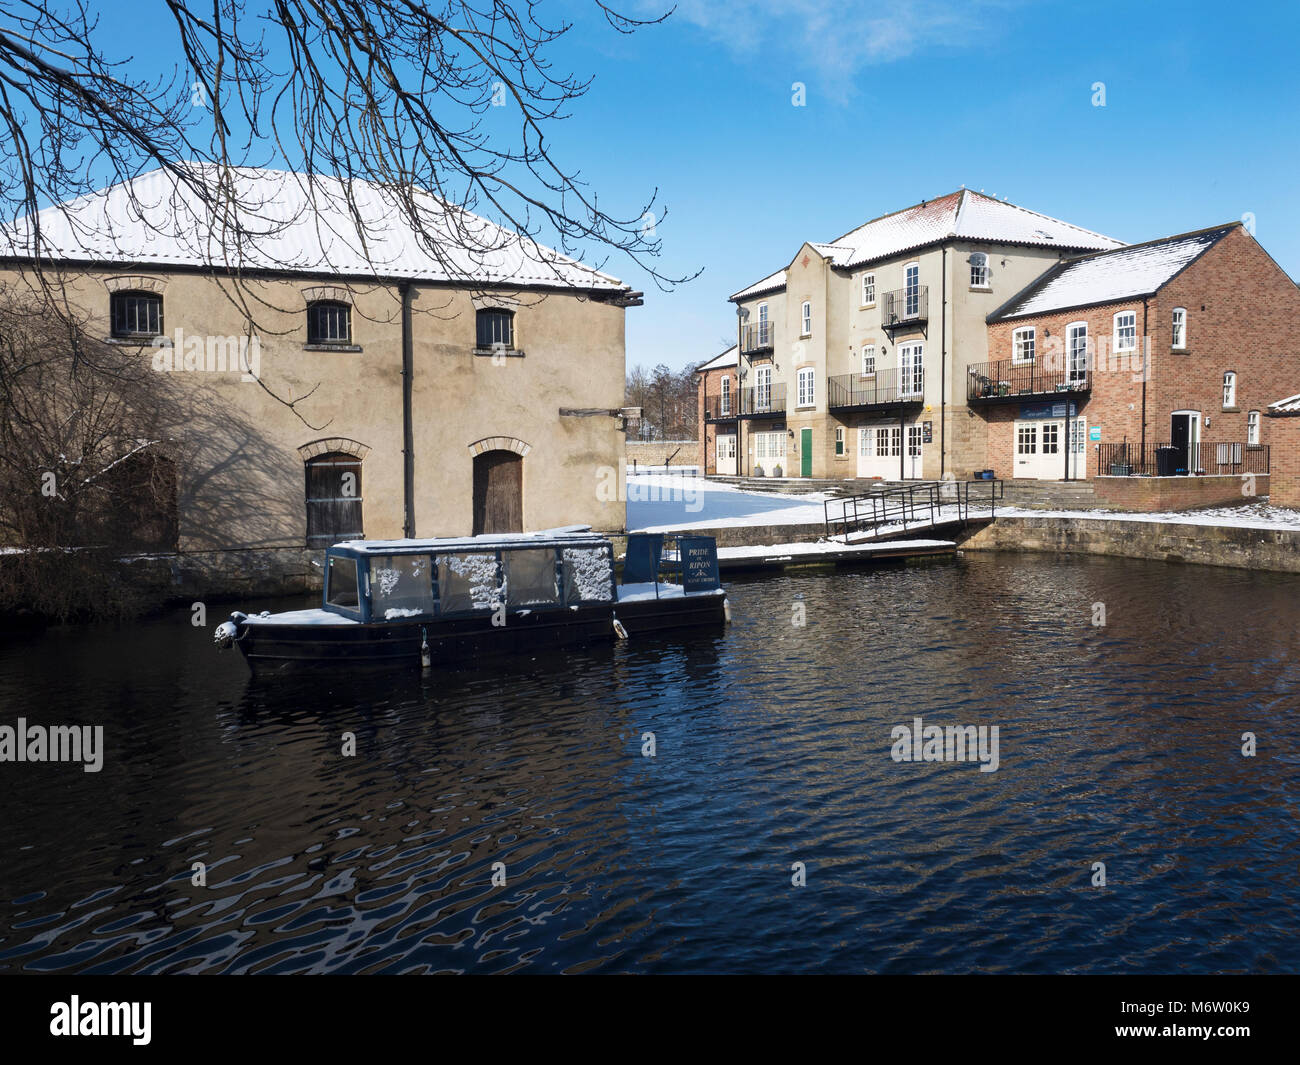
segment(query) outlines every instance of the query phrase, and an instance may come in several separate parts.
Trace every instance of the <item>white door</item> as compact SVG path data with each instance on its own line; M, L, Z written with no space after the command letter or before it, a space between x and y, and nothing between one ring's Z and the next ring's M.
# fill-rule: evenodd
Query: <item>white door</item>
M1064 449L1065 419L1057 420L1019 420L1014 423L1014 477L1053 480L1063 480L1065 456Z
M878 424L862 426L858 430L858 447L857 476L863 478L880 478L896 480L900 477L900 457L902 449L902 434L899 425Z
M715 465L716 474L736 476L736 455L736 435L720 435L716 438Z
M923 342L918 341L899 345L899 392L901 397L914 397L922 395L924 386L923 369L923 361L924 347Z
M922 426L918 424L906 426L907 440L907 453L904 467L907 479L918 479L922 478L923 444Z
M772 392L771 386L772 370L770 366L761 366L756 371L756 385L753 411L758 412L765 412L771 410Z

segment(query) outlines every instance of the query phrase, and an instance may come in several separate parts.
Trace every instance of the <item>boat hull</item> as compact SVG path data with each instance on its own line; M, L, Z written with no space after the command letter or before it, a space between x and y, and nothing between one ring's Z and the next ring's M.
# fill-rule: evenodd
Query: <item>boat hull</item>
M614 624L616 616L630 638L668 630L722 625L725 621L725 596L720 593L597 604L506 615L506 625L493 626L489 615L447 619L415 619L372 624L326 625L267 623L251 617L242 623L235 642L254 671L289 669L297 666L328 663L353 666L369 665L420 668L422 643L427 639L432 665L457 665L482 657L612 641L618 638Z

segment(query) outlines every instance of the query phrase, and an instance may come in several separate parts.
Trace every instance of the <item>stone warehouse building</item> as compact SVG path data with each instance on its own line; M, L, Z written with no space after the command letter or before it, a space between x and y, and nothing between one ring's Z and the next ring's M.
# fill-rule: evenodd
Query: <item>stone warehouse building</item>
M971 367L989 360L986 316L1065 257L1122 246L1119 241L965 188L873 220L829 242L806 242L783 268L729 297L737 310L736 402L726 410L705 400L706 438L729 450L734 437L739 473L812 477L938 478L951 471L963 477L984 464L986 441L980 416L968 405L966 385Z
M263 169L233 170L237 203L255 206L245 225L259 235L235 251L216 236L219 224L183 184L159 170L41 215L47 278L56 276L98 337L138 351L141 361L166 374L181 405L171 438L158 444L177 469L177 546L181 552L300 552L342 539L443 536L539 529L580 522L605 531L622 530L626 517L617 479L623 468L624 316L638 296L617 280L423 194L417 195L430 240L410 226L379 187L353 182L352 197L361 211L365 250L338 181ZM11 234L0 274L11 294L34 291L30 252L22 234Z
M967 401L982 416L971 425L987 429L987 465L1001 478L1065 479L1138 474L1235 477L1267 474L1270 427L1263 413L1296 380L1300 353L1300 289L1238 222L1067 260L1055 266L988 317L988 345L992 362L968 370ZM1224 483L1224 498L1241 497L1238 483Z

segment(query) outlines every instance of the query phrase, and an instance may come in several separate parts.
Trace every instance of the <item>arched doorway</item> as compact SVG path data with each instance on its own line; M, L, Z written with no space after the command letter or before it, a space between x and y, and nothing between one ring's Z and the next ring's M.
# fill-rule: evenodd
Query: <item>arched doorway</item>
M483 451L473 457L473 534L522 532L522 476L523 456L511 450L495 449Z

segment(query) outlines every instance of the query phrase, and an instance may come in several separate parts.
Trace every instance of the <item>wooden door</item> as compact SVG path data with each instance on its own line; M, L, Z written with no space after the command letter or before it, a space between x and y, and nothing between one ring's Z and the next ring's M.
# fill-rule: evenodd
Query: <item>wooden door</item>
M329 453L308 460L305 466L306 475L307 540L310 547L328 546L346 540L363 538L361 475L362 462L359 458L341 453Z
M482 453L474 458L473 479L473 534L522 532L522 457L511 451L495 450Z

